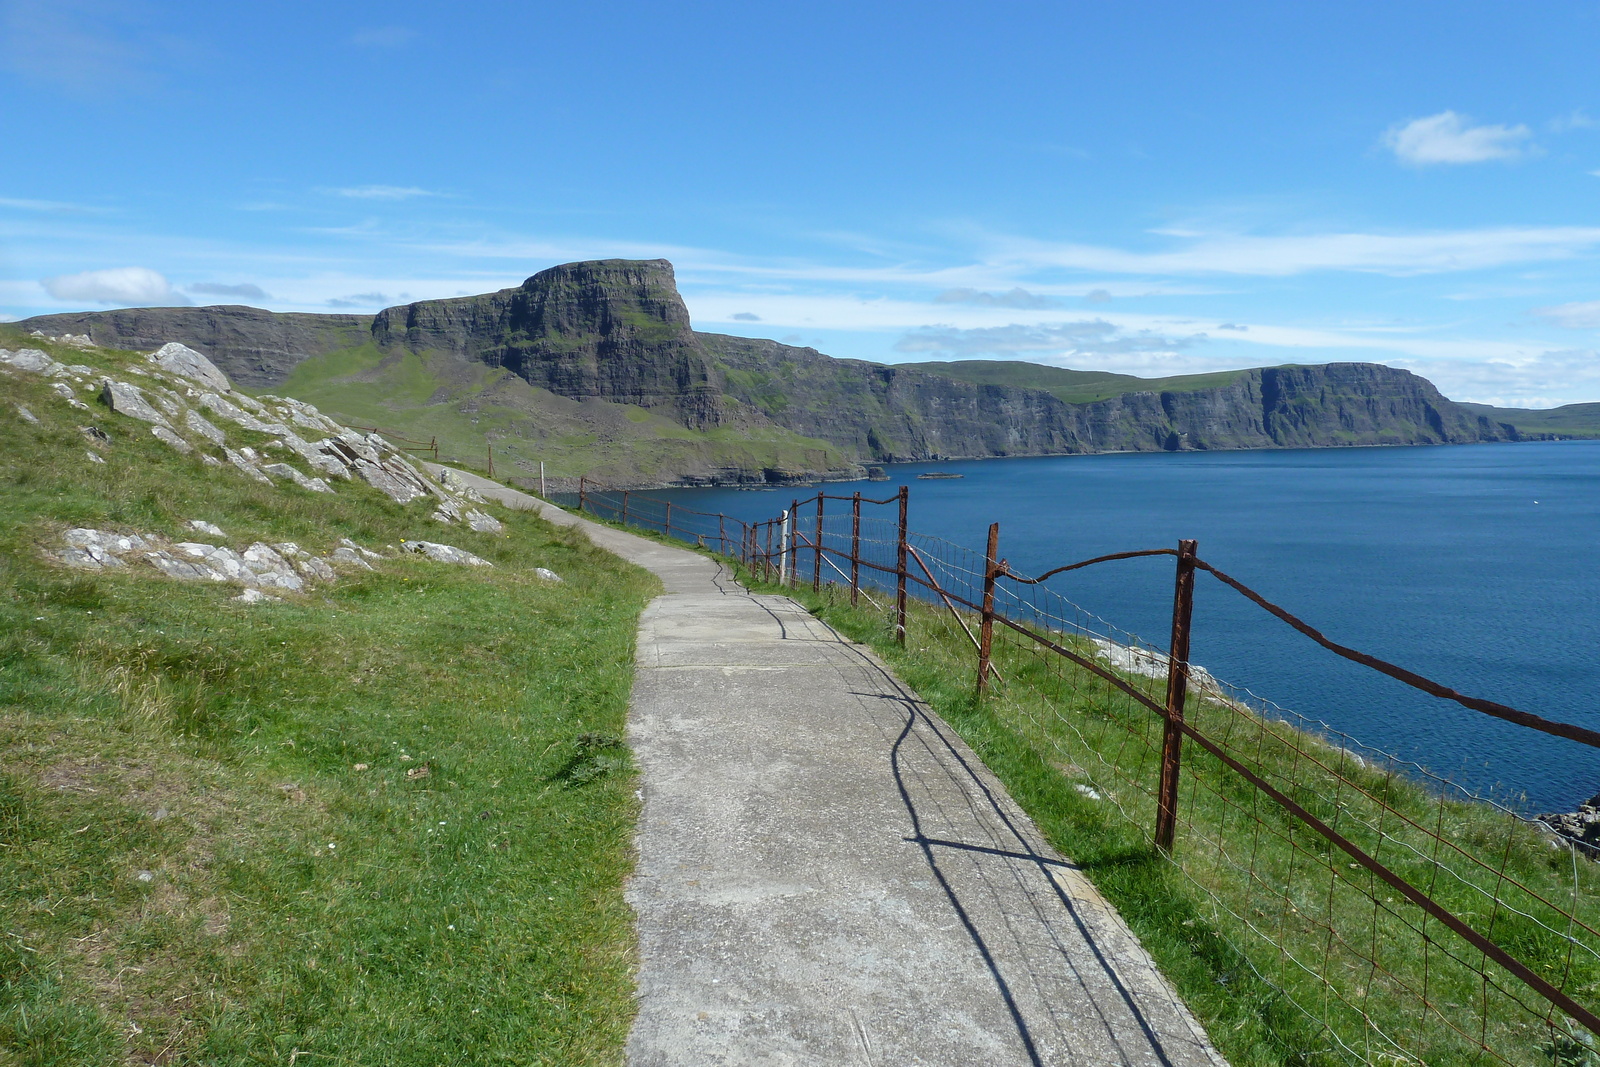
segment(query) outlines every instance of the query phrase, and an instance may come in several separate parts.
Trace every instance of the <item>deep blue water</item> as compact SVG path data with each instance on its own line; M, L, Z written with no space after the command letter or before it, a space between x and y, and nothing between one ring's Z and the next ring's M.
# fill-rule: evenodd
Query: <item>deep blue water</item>
M1600 571L1595 562L1600 530L1600 441L1465 446L1139 454L952 462L890 467L891 483L829 484L827 491L886 497L901 484L911 485L910 527L982 550L989 521L1001 522L1001 555L1026 574L1103 553L1174 545L1180 537L1197 538L1201 556L1341 642L1399 664L1462 691L1551 718L1600 727ZM1327 653L1203 573L1198 584L1192 659L1222 679L1527 810L1568 810L1600 789L1600 751L1528 731L1424 695ZM1107 564L1057 577L1050 584L1079 605L1163 648L1170 625L1173 560L1157 558ZM677 490L649 494L748 519L769 519L799 493ZM963 473L962 480L918 481L915 474L933 469Z

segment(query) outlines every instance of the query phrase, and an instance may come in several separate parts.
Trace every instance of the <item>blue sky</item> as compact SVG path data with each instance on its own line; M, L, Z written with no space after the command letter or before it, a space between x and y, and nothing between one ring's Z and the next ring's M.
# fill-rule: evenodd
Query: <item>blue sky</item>
M1048 4L213 4L110 0L0 0L0 315L173 303L245 303L286 311L374 311L389 304L503 288L560 261L614 256L670 258L698 328L777 338L864 360L1008 358L1151 375L1281 363L1366 359L1418 370L1454 398L1534 407L1600 398L1600 3Z

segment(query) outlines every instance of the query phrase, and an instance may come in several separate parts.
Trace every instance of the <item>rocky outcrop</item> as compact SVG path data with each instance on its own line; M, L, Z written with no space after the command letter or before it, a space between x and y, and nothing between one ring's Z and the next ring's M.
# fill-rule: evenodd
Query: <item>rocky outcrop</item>
M1600 859L1600 795L1596 795L1578 806L1576 811L1570 812L1537 814L1535 818L1581 852L1593 859Z

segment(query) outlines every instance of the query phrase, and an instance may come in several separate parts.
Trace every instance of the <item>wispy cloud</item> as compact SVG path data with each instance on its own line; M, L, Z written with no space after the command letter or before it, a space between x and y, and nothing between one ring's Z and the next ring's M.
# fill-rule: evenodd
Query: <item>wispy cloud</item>
M1385 360L1391 364L1415 371L1433 381L1446 396L1456 400L1516 407L1547 407L1572 402L1572 398L1589 399L1600 387L1600 353L1592 349L1532 349L1516 355L1502 355L1487 359Z
M988 261L1020 269L1063 268L1109 274L1167 275L1208 274L1283 276L1319 271L1343 271L1404 276L1476 270L1523 263L1569 259L1600 249L1600 227L1508 227L1476 230L1389 234L1343 233L1273 235L1213 234L1184 237L1182 247L1166 251L1134 252L1114 248L1011 237L991 237Z
M1048 324L1012 324L1007 326L969 329L937 326L924 327L908 332L894 346L895 351L945 360L988 356L995 357L1047 354L1061 358L1084 357L1093 359L1139 352L1171 352L1188 346L1204 336L1170 337L1149 330L1129 331L1102 319Z
M56 201L18 198L0 197L0 208L7 208L22 211L59 214L83 214L96 213L97 209L71 203Z
M327 306L340 309L377 307L381 308L389 305L389 299L387 295L381 292L351 294L345 297L326 300Z
M41 279L40 283L50 296L58 300L126 306L187 305L190 301L174 289L164 276L149 268L127 267L84 272Z
M417 31L404 26L386 26L361 29L351 36L351 42L361 47L378 48L397 48L407 44L418 36Z
M444 194L413 186L398 186L379 184L339 188L326 190L334 195L350 198L373 200L398 201L422 197L436 197Z
M1552 133L1564 133L1577 130L1600 129L1600 121L1588 115L1581 108L1574 110L1566 115L1549 120L1544 126Z
M1038 295L1020 287L1016 287L1006 292L996 293L967 288L956 288L943 291L935 297L935 302L943 304L961 304L1018 309L1052 309L1064 306L1061 300L1051 297Z
M1531 309L1533 314L1551 321L1560 326L1581 329L1600 329L1600 301L1584 301Z
M104 0L5 0L0 5L0 63L30 80L56 86L81 96L125 95L149 88L158 81L161 65L187 49L180 38L169 32L152 30L145 22L146 7Z
M737 312L728 317L733 321L756 322L761 321L761 316L748 312Z
M1450 110L1393 126L1385 134L1383 140L1401 162L1416 166L1443 164L1464 164L1518 158L1524 154L1532 134L1527 126L1483 125L1471 126L1467 117Z
M257 285L248 283L230 284L204 282L192 284L187 287L189 292L202 295L233 296L263 300L270 299L270 295Z

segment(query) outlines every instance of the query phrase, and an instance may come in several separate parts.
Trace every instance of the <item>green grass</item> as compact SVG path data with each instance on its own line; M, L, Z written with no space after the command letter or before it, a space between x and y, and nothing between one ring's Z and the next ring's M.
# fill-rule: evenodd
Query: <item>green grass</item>
M912 601L907 648L895 645L888 619L865 603L854 610L836 586L816 596L808 587L787 591L848 636L869 644L971 744L1054 845L1078 864L1120 911L1234 1067L1358 1062L1448 1065L1485 1063L1480 1038L1506 1063L1594 1066L1600 1058L1559 1024L1554 1030L1492 983L1536 1006L1544 1002L1491 964L1483 986L1477 954L1296 820L1203 750L1187 743L1174 863L1151 846L1160 726L1155 716L1087 671L1001 633L994 655L1004 678L982 702L974 694L975 651L946 611ZM1600 938L1585 934L1575 953L1564 938L1506 909L1511 904L1563 932L1570 926L1561 913L1499 878L1500 871L1600 927L1600 878L1594 866L1485 804L1451 801L1282 723L1266 721L1234 702L1190 697L1186 716L1290 796L1592 1009L1600 1000ZM1432 843L1434 829L1488 866L1479 867ZM1162 680L1123 676L1160 701ZM1086 641L1067 637L1082 655L1094 655Z
M1187 392L1226 387L1246 373L1245 369L1149 379L1103 371L1080 371L1019 361L964 360L898 364L902 368L976 383L1045 390L1066 403L1090 403L1133 392Z
M652 577L525 513L497 513L509 529L502 538L437 525L425 500L403 508L358 483L336 483L336 497L265 486L167 450L130 419L72 411L37 378L0 374L0 1036L0 1063L21 1065L200 1064L617 1064L632 1014L633 929L621 886L629 870L635 779L622 739L637 614L657 587ZM186 539L191 517L220 524L233 546L289 540L321 553L345 537L380 550L407 537L447 541L494 561L494 571L398 557L276 605L233 604L234 586L173 582L139 566L118 574L67 571L47 555L69 525ZM102 465L88 463L78 426L92 421L113 435ZM64 362L106 365L115 358L43 345ZM561 573L561 585L538 581L535 565ZM27 404L41 425L18 419L14 404Z

